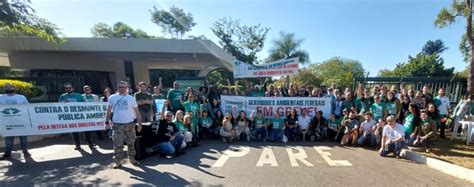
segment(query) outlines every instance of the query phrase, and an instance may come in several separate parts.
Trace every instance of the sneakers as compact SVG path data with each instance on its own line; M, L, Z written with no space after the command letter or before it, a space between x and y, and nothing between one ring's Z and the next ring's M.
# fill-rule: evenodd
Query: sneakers
M95 147L96 145L92 143L88 145L90 149L95 149Z
M141 163L139 162L134 159L130 159L130 163L134 165L138 165Z
M24 158L25 157L31 157L31 154L27 151L23 151Z
M428 153L430 153L431 152L431 148L426 148L425 152Z
M121 164L118 162L114 162L113 167L113 169L117 169L121 168Z
M7 154L4 154L1 158L0 156L0 160L6 160L11 158L11 155Z
M75 147L74 150L82 150L82 148L80 147Z

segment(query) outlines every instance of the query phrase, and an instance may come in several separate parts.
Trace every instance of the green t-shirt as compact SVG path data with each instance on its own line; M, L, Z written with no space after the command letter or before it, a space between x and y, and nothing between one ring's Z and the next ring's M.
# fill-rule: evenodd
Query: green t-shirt
M183 122L176 120L173 121L173 122L177 128L180 132L185 132L189 130L185 127Z
M282 129L283 127L284 120L281 118L272 118L271 121L272 121L272 125L273 129Z
M166 98L170 100L171 104L171 107L172 105L173 109L177 109L181 108L181 105L179 97L181 96L183 99L184 101L184 94L181 90L175 89L171 89L168 93Z
M138 92L134 94L134 96L137 102L140 100L148 100L152 101L153 100L152 95L146 92ZM152 108L152 104L141 104L143 105L138 105L138 109L141 111L145 112L149 112Z
M77 93L65 93L61 95L59 99L59 102L85 102L85 100L83 96L81 94Z
M185 110L185 112L189 112L192 111L193 113L193 118L196 117L196 119L198 114L199 108L199 104L192 102L187 101L183 103Z
M414 118L415 116L411 113L410 113L405 117L404 126L403 124L406 133L413 133L414 123Z
M212 119L208 116L209 117L202 117L200 120L201 125L205 127L210 127L212 123Z
M347 111L351 111L351 108L354 107L355 107L355 103L354 100L350 99L352 100L344 100L342 104L344 110L345 108L346 110Z
M371 105L370 110L373 115L373 119L376 121L380 120L379 119L384 117L385 104L381 102L382 103L375 103Z
M328 123L328 127L335 129L337 129L340 125L340 121L336 119L334 120L336 121L333 121L329 119L328 118L327 125Z
M391 115L395 115L397 110L396 106L396 102L395 101L393 102L386 102L386 105L385 105L387 109L388 114Z
M260 125L264 125L264 118L262 117L263 118L254 117L253 121L254 125L254 128L256 128Z

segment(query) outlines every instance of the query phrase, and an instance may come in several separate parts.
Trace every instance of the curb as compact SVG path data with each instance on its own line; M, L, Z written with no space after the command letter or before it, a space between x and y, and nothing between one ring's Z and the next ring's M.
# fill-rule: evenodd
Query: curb
M403 149L400 155L404 155L406 159L408 159L416 162L422 164L424 164L431 168L438 170L442 172L456 177L462 179L466 180L472 183L474 183L474 170L463 167L444 161L429 157L424 156L417 152L405 149Z

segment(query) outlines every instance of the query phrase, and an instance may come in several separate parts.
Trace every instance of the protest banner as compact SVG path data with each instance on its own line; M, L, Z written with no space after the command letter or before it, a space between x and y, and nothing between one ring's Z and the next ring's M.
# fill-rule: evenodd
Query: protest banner
M264 116L272 117L274 112L279 111L281 116L287 116L292 109L296 109L299 116L301 109L306 108L309 116L314 116L316 111L322 111L325 118L328 118L331 111L331 99L328 97L319 98L311 97L253 97L231 96L221 96L221 109L224 113L230 111L228 112L232 112L233 106L237 112L243 110L249 115L254 110L261 110Z
M279 60L274 62L260 65L252 65L244 62L238 61L233 62L233 72L234 78L248 78L265 77L269 77L289 75L297 74L299 70L299 59L297 56L296 58L286 59Z
M107 108L108 107L106 102L99 102L95 103L89 102L72 102L68 103L41 103L18 105L0 105L1 134L5 137L12 136L17 136L40 135L88 131L105 130L105 120Z

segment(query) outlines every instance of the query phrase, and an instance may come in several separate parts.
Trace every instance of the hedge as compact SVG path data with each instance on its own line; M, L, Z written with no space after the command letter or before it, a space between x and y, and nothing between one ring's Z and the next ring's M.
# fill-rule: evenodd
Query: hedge
M16 93L24 95L28 98L35 97L37 97L43 94L41 90L33 85L33 84L26 82L17 80L1 79L0 80L0 93L4 93L4 85L8 83L9 83L13 84L16 88Z

